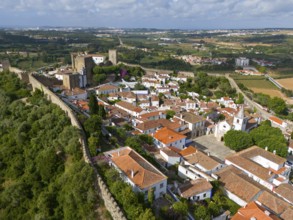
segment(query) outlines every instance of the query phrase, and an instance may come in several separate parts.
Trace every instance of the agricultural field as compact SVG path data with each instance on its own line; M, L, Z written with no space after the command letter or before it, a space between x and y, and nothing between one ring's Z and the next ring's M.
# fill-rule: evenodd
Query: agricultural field
M255 93L262 93L268 95L272 97L277 97L281 98L285 100L287 104L293 104L293 99L286 97L275 85L265 78L261 76L235 76L234 79L237 83L241 83L246 87L251 90ZM288 83L288 87L290 85L293 90L293 79L292 77ZM283 79L285 81L289 79Z
M285 79L281 79L275 80L279 83L284 87L289 90L293 90L293 78L283 78Z
M269 95L273 97L279 97L283 98L283 95L279 89L267 79L261 76L238 76L234 78L237 83L241 83L246 87L256 93L261 93Z

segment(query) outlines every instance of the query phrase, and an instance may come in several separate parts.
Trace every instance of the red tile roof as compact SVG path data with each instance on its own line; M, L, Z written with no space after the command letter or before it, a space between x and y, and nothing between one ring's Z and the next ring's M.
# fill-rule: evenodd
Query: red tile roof
M168 178L163 174L156 168L142 157L135 151L128 147L125 147L114 151L105 152L106 155L112 155L111 159L114 164L132 181L141 189L144 189L149 187L162 181Z
M250 220L254 219L259 220L278 220L281 219L276 216L277 215L272 214L268 211L262 207L258 205L254 202L250 202L244 207L240 208L236 214L230 219L233 220Z
M154 138L161 142L165 144L169 144L183 139L187 137L186 136L172 130L168 128L165 127L159 130L154 134Z

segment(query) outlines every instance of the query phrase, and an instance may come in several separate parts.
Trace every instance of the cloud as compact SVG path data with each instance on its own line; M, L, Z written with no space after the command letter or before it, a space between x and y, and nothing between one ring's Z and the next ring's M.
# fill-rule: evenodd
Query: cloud
M116 0L112 1L106 0L17 0L2 0L0 6L0 11L10 11L16 13L31 13L37 16L52 16L52 20L54 20L53 16L60 18L78 17L84 22L88 21L93 23L93 20L98 20L99 23L115 23L115 18L118 23L122 22L136 23L140 21L148 19L153 22L157 20L160 24L183 20L192 22L197 21L207 21L222 22L234 20L239 21L251 20L255 19L257 23L259 19L263 22L266 18L270 27L270 21L276 20L280 21L285 18L293 19L293 0L202 0ZM157 26L154 22L153 26Z

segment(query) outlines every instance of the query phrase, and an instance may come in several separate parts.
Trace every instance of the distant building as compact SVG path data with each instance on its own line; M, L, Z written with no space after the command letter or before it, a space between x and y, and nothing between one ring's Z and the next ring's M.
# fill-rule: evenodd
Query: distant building
M5 59L7 60L0 60L0 72L5 70L9 70L10 64L9 60Z
M188 127L191 132L191 138L193 138L201 136L205 134L205 123L206 119L203 117L199 115L197 115L193 113L187 112L185 112L181 114L178 116L177 114L175 117L182 121L183 121L188 124Z
M215 130L214 134L218 141L222 141L225 134L230 130L237 130L247 132L258 126L259 120L254 118L250 116L246 116L244 110L244 106L242 105L237 113L233 117L229 117L229 119L220 122L215 126ZM225 108L225 110L230 110L227 108Z
M113 65L117 65L117 50L109 50L109 61L111 61Z
M80 87L79 78L79 74L64 74L62 78L63 78L63 86L64 86L68 89L70 90L77 87L79 88Z
M236 58L235 61L235 65L238 66L242 67L250 65L249 64L249 59L244 57L238 57L240 58Z
M79 73L85 77L88 84L92 84L93 82L93 69L96 65L92 57L92 55L83 54L79 53L73 53L71 54L72 66L72 70Z
M140 192L144 194L146 199L150 189L153 189L154 194L156 199L166 194L167 184L167 177L151 164L141 156L135 151L128 147L123 147L121 148L105 152L104 155L109 158L109 162L110 166L114 166L118 171L122 179L126 182L130 184L135 192Z
M119 87L118 87L114 85L109 84L105 84L100 86L96 89L96 93L99 95L103 94L106 95L113 93L117 93L119 91Z

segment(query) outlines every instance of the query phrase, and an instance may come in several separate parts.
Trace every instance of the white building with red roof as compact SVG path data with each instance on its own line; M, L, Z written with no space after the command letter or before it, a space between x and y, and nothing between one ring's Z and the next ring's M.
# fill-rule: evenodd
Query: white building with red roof
M105 84L100 86L96 89L96 94L99 95L104 94L106 95L112 93L117 93L119 91L119 87L118 87L114 85L109 84Z
M182 150L186 145L186 136L174 131L174 130L165 127L156 131L153 135L154 140L154 144L159 148L170 147L175 147Z
M275 117L276 116L273 116L269 117L269 122L270 120L273 127L277 127L283 129L285 129L287 127L287 123L279 118Z
M144 194L146 199L150 189L153 189L154 194L156 199L166 194L167 184L167 177L150 163L135 151L129 147L123 147L121 148L105 152L104 151L104 155L109 159L109 164L114 167L120 174L122 179L126 182L130 184L135 192L139 192Z

